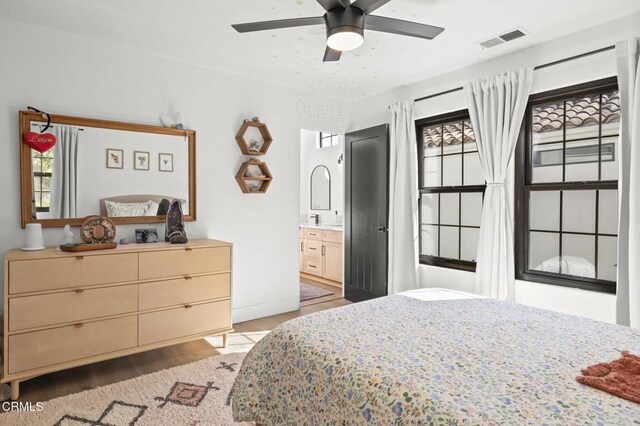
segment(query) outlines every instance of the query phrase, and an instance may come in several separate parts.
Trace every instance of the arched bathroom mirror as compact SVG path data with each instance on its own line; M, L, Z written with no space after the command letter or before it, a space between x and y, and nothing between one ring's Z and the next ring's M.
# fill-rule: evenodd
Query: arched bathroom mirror
M331 210L331 179L329 170L323 164L315 167L311 174L310 191L310 204L311 210Z

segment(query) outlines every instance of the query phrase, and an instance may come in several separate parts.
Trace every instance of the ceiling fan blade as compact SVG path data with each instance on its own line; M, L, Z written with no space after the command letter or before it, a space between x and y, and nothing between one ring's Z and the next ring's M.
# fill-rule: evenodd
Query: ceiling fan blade
M339 61L341 57L342 52L332 49L331 48L327 46L325 52L323 60L323 62L330 62Z
M350 0L317 0L320 5L327 11L329 11L337 7L341 7L345 8L349 6L350 4Z
M444 31L444 28L419 23L372 15L365 15L365 29L370 30L396 34L427 39L432 39L434 38Z
M389 2L391 0L357 0L351 5L358 8L368 14L369 14L376 10L380 7Z
M324 17L309 17L307 18L298 18L278 20L248 23L238 24L231 25L235 30L242 33L278 29L284 28L297 27L316 25L325 25Z

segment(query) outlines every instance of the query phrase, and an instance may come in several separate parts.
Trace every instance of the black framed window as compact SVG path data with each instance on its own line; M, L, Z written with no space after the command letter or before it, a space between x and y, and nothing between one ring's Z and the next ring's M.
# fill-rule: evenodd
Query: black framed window
M472 125L469 119L468 111L464 110L416 121L418 143L420 200L420 262L426 264L475 271L477 250L484 192L486 187Z
M616 78L612 78L531 96L529 102L517 155L518 160L516 194L518 208L516 216L517 242L517 278L564 286L613 293L616 288L618 190L618 143L620 119L620 103Z
M339 144L339 135L333 133L319 132L318 147L319 148L323 148L327 147L336 146Z
M32 159L33 181L33 191L35 202L36 212L49 212L50 202L50 187L52 174L53 158L53 151L51 150L41 153L33 150Z

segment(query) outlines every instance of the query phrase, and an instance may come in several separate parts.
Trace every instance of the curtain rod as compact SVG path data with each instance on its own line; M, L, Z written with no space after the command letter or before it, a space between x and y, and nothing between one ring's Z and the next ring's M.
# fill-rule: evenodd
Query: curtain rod
M533 70L538 70L568 62L575 60L604 52L615 49L615 45L609 46L580 54L562 59L551 62L536 66ZM419 102L422 101L463 90L463 86L455 88L440 92L415 99L415 102Z

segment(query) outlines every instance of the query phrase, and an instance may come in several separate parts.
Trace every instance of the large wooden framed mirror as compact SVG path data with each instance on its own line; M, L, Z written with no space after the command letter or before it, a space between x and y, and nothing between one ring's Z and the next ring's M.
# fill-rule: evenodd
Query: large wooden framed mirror
M43 227L61 227L67 224L80 226L83 217L94 215L108 216L117 224L161 223L165 221L164 206L176 198L182 202L184 221L194 221L196 217L196 166L195 161L196 131L147 125L50 114L51 126L46 132L54 134L58 140L53 148L43 153L36 151L24 142L24 135L29 132L41 132L48 122L41 112L20 111L21 210L22 228L28 223L41 223Z

